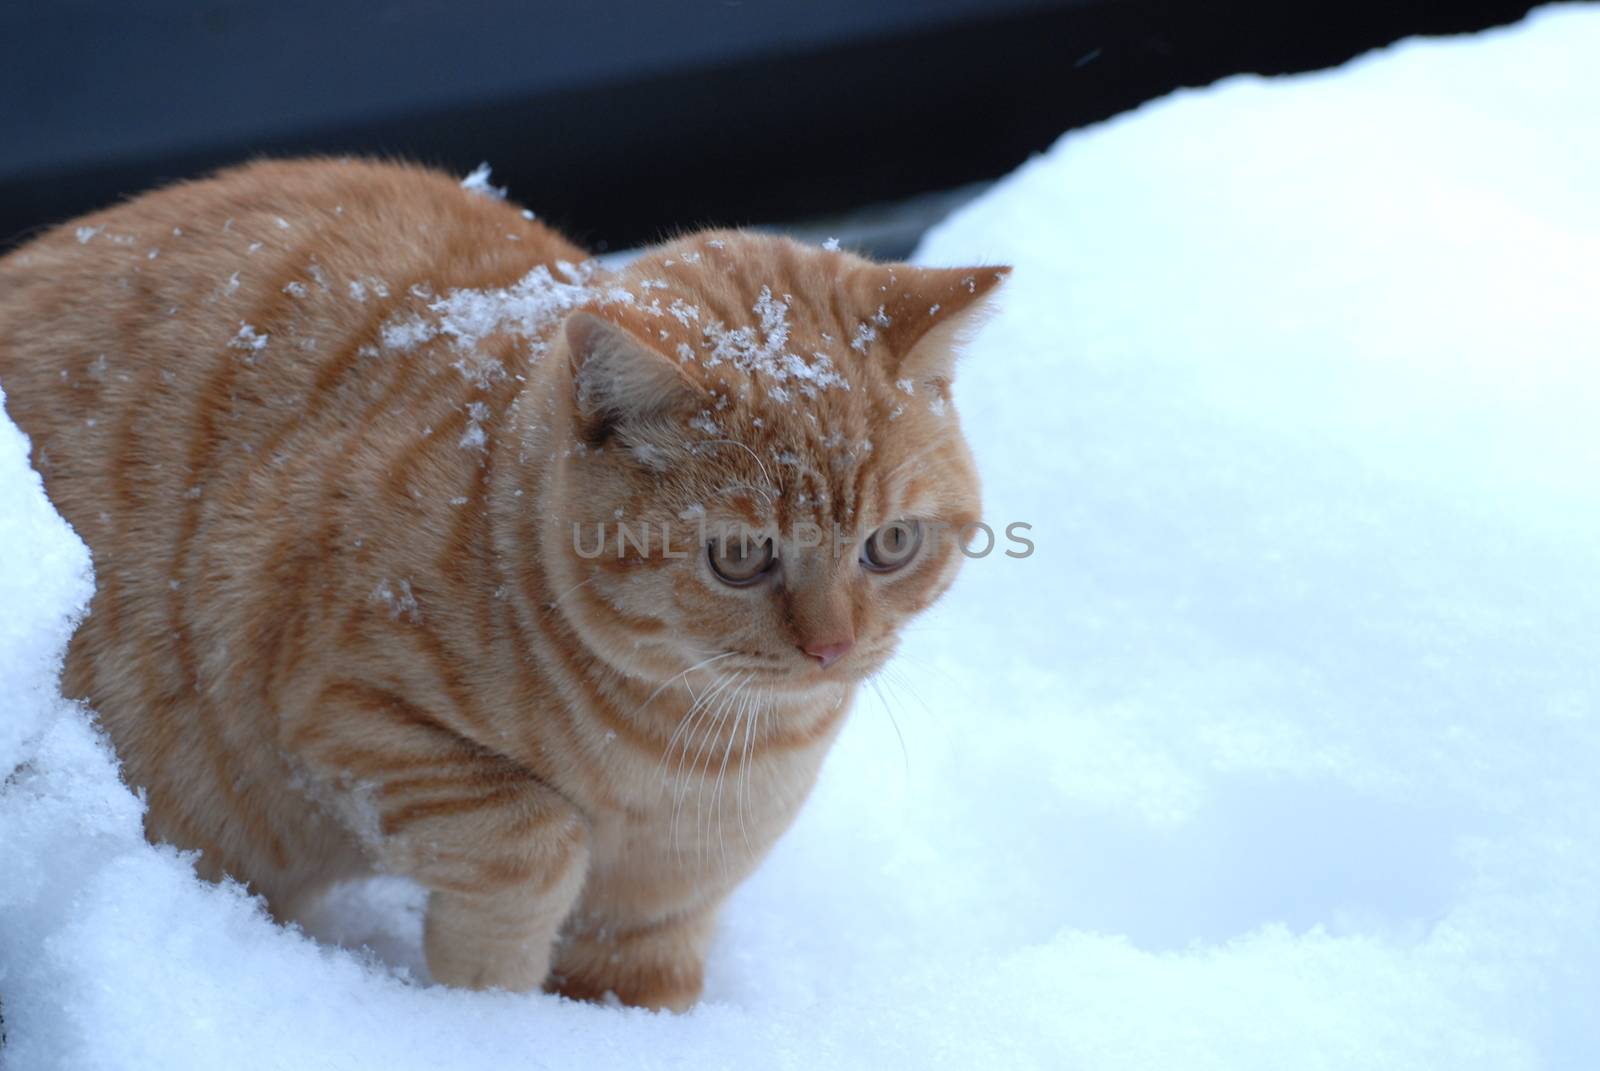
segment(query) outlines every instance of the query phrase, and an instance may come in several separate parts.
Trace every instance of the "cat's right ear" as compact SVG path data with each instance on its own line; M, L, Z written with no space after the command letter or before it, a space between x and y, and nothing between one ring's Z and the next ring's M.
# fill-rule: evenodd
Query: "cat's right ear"
M661 415L698 391L680 364L666 357L621 326L586 311L571 313L563 327L569 353L579 434L588 442L599 443L621 425L645 421Z

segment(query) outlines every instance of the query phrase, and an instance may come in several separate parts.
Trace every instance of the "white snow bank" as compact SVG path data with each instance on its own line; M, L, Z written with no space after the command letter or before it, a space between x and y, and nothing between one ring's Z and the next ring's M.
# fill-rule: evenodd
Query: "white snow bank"
M710 965L707 1003L685 1018L417 986L415 896L396 883L352 891L328 907L325 932L377 947L396 968L277 929L237 890L198 884L182 857L139 840L137 808L83 715L52 697L52 673L88 586L85 552L46 506L15 429L0 421L0 797L0 972L11 1068L594 1067L1583 1068L1600 1044L1600 485L1599 481L1600 267L1599 12L1571 7L1477 39L1408 44L1331 74L1277 81L1236 79L1072 136L929 237L927 263L1012 262L1018 269L958 379L958 399L986 475L989 519L1033 523L1034 557L974 561L941 611L914 629L879 701L868 694L799 824L731 905Z

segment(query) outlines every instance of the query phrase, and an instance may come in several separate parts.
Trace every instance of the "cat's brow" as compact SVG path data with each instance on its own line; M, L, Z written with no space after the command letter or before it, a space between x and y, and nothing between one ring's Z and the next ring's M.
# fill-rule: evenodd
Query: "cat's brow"
M770 506L776 494L781 494L781 489L775 492L748 483L733 483L712 492L712 497L718 497L727 493L740 490L748 490L763 495L767 500L766 504Z
M762 474L763 480L771 487L776 487L766 467L754 450L744 443L734 439L711 439L698 442L695 446L725 445L734 446L744 450L756 463Z

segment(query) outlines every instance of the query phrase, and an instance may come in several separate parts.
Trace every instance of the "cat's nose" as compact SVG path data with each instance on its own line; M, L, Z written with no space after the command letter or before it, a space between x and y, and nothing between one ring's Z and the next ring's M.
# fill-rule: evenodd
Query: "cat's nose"
M807 642L802 649L808 655L816 659L821 663L821 667L825 669L835 663L853 647L853 639L844 639L821 642Z

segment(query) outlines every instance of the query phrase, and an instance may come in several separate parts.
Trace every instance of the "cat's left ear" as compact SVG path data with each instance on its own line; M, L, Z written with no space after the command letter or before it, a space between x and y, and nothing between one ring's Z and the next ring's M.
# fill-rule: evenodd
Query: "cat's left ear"
M1010 267L952 268L932 269L897 265L879 267L879 310L872 321L896 363L898 376L921 381L949 381L959 347L981 324L993 307L992 294L1010 273Z
M670 360L624 327L586 311L576 311L568 317L563 327L570 358L580 432L587 441L600 442L619 426L656 418L698 390L680 363Z

